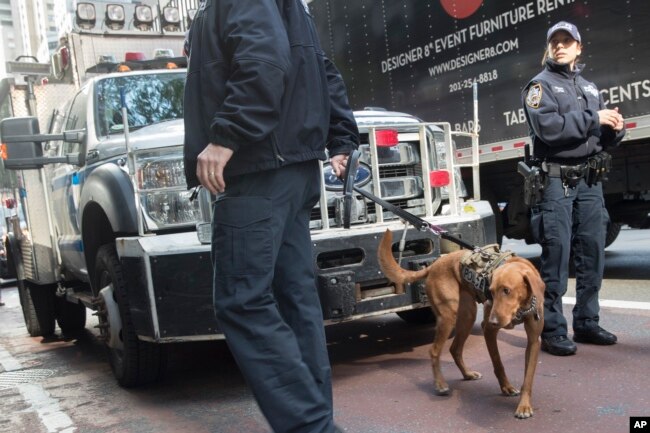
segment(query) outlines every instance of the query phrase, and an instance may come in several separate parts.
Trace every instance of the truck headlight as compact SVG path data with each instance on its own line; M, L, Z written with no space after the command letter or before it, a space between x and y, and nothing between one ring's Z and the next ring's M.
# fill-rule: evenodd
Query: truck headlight
M191 193L187 189L181 148L175 148L139 153L136 157L136 176L141 205L148 228L152 230L194 225L200 220L200 211L198 201L189 201Z

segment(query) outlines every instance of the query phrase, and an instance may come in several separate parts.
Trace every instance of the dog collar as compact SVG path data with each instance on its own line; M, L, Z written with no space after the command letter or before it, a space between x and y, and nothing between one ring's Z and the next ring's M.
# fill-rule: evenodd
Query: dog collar
M521 308L516 312L514 317L511 323L518 324L523 322L524 317L534 312L534 316L535 320L541 320L537 308L537 298L533 295L531 299L531 303L529 307L525 309Z

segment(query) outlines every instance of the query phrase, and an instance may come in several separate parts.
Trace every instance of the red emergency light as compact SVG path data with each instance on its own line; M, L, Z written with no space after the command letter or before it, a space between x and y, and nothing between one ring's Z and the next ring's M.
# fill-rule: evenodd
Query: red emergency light
M146 60L146 55L142 52L126 52L125 55L125 61L141 61Z
M436 170L430 172L429 177L431 187L442 187L446 186L450 184L450 173L446 170Z
M385 130L375 130L375 142L377 147L391 147L395 146L399 143L398 134L398 130L387 129Z

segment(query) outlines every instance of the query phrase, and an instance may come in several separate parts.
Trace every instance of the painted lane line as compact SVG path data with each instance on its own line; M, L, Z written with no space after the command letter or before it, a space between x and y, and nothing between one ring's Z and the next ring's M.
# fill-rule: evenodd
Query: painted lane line
M76 431L73 421L66 413L62 411L57 400L51 397L49 393L38 383L21 383L16 385L26 403L31 407L26 411L32 411L36 412L42 423L47 429L47 433L72 433ZM5 371L15 371L24 369L20 362L0 345L0 364Z
M625 301L619 300L599 300L600 307L620 308L625 309L650 310L650 302ZM576 301L576 297L566 297L566 296L562 298L564 303L568 304L575 305Z
M19 370L23 368L21 364L17 360L11 356L11 354L7 351L0 345L0 366L2 366L5 372Z
M29 383L25 383L16 385L24 398L30 405L32 410L36 412L49 433L73 433L77 428L73 426L73 422L67 414L61 410L57 400L50 397L49 393L42 388L39 384Z

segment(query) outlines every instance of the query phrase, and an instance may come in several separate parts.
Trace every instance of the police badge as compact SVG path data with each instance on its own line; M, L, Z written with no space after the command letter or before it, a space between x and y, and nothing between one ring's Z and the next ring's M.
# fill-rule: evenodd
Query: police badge
M532 108L539 108L540 103L542 98L542 88L541 84L537 83L529 87L529 89L525 100L527 105Z
M589 85L583 87L583 89L585 92L590 94L596 98L600 97L599 96L599 93L597 89L593 84L589 84Z

